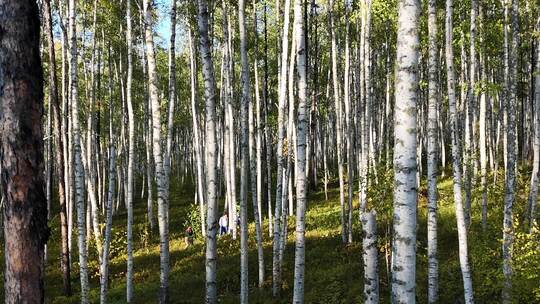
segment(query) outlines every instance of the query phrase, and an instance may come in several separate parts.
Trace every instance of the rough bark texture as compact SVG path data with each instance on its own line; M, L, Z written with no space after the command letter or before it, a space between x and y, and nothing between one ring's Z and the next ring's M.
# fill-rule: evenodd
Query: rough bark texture
M305 217L307 201L306 150L306 140L308 129L307 96L306 90L307 86L307 82L306 63L307 59L306 41L304 26L304 19L302 13L302 0L295 0L294 11L294 18L295 28L294 37L297 48L291 52L296 51L298 80L298 123L296 149L296 197L297 201L296 208L296 240L295 253L294 284L293 303L304 303L304 296L305 250Z
M533 117L534 121L534 137L533 152L534 150L533 170L531 178L531 188L529 198L529 207L530 211L529 218L529 224L532 230L536 222L536 215L538 191L539 176L540 156L540 43L537 42L537 72L535 82L535 109ZM540 19L537 24L540 28Z
M281 291L281 274L280 253L281 243L280 245L282 226L282 198L284 190L283 176L285 175L286 159L283 155L283 149L285 134L285 109L287 96L286 95L288 51L288 36L290 4L290 0L285 0L282 40L282 50L280 67L278 101L278 117L277 152L276 199L274 215L273 258L273 279L272 292L274 297L279 296Z
M377 234L376 219L376 215L375 211L362 213L361 217L363 240L362 244L363 252L364 276L364 303L376 304L379 303L379 288L378 265Z
M511 44L509 48L508 58L509 72L506 76L508 85L505 87L506 93L507 124L506 126L507 146L505 178L505 184L503 230L503 241L502 248L503 266L504 284L502 294L502 303L512 303L512 277L513 273L512 262L512 255L514 235L513 218L513 204L515 203L516 179L516 157L517 153L516 138L516 115L517 93L517 79L518 33L518 0L506 0L505 14L510 10L510 21L508 33L511 38Z
M40 34L38 5L33 1L0 1L0 156L2 195L5 200L3 219L4 229L5 269L4 275L5 303L44 303L43 268L44 248L49 236L49 229L47 225L47 205L44 191L42 126L41 121L43 114L43 74L39 50L39 40Z
M208 31L208 20L209 16L207 0L198 0L198 23L200 48L200 52L205 90L206 114L206 123L205 146L206 156L205 160L206 168L207 210L206 255L206 292L205 299L206 303L217 303L217 283L216 279L217 267L217 252L216 244L217 222L217 194L218 183L217 176L217 146L215 124L216 126L216 88L212 58L211 47Z
M169 72L169 100L168 109L167 130L166 147L164 159L164 169L168 177L170 175L171 167L171 157L173 137L174 119L174 110L176 99L176 54L175 50L176 36L176 21L177 15L176 0L171 0L170 20L171 24L170 30L171 32L169 46L169 56L168 60Z
M467 98L465 126L465 149L464 162L465 188L465 218L467 227L469 227L471 222L471 197L472 179L474 162L475 162L473 155L474 144L475 144L473 140L474 134L473 126L475 102L476 102L475 82L476 70L476 58L475 45L477 4L476 0L471 0L470 21L470 29L469 33L470 43L469 66L469 82L467 86Z
M334 22L334 18L332 13L334 4L333 0L329 0L329 13L330 25L331 47L332 73L334 106L336 122L336 147L338 170L338 177L340 189L341 222L341 228L342 242L347 243L347 223L345 217L344 192L344 169L342 151L343 146L342 141L342 121L341 116L342 111L338 80L338 70L336 36Z
M70 97L71 123L71 152L72 158L71 167L71 183L74 187L72 190L73 202L76 206L77 214L77 224L80 276L81 288L80 295L82 304L88 303L89 282L88 284L87 237L85 229L86 225L86 210L84 202L84 173L82 161L81 140L79 121L78 90L78 74L77 70L78 58L76 27L76 0L69 0L69 30L70 50L71 54L69 66L70 74L70 87L71 93Z
M447 85L451 130L452 146L453 180L453 187L456 218L456 222L458 233L459 257L464 287L464 297L465 303L473 303L473 295L471 274L468 257L467 229L466 225L462 199L462 188L461 167L459 141L459 124L456 104L455 85L454 67L453 60L453 48L452 44L453 38L453 26L452 22L453 4L453 0L446 0L446 26L445 30L446 44L446 49Z
M134 189L133 172L135 156L135 118L132 101L132 76L133 72L132 55L132 40L131 5L131 1L129 0L126 3L126 21L127 25L126 30L127 54L127 69L126 92L126 99L128 114L128 157L127 180L127 199L126 203L127 207L127 260L126 285L126 302L131 304L133 296L133 195Z
M397 50L397 61L395 90L396 100L395 104L394 129L395 133L394 142L394 214L393 219L394 223L392 276L392 303L415 303L416 253L417 181L417 160L416 156L417 142L417 104L419 47L418 24L420 9L420 4L418 0L400 0L399 4Z
M247 42L245 23L245 0L239 0L238 5L239 30L241 62L241 70L242 92L240 115L241 135L241 178L240 201L240 261L240 303L244 304L248 304L248 247L247 214L249 162L248 147L248 106L251 101L250 90L249 65L246 46Z
M427 154L428 204L428 225L427 229L428 233L428 303L436 303L438 298L438 270L437 247L437 162L438 139L437 137L438 127L437 111L438 107L437 84L437 58L438 54L437 45L437 31L436 0L428 0L428 21L429 41L428 76L429 80L428 97L428 114L427 129L428 135Z
M482 90L479 102L479 128L478 137L480 168L480 173L482 197L482 228L485 233L487 226L487 186L486 182L487 166L487 140L490 138L487 132L488 129L486 124L487 106L487 94L486 89ZM487 81L486 76L486 68L482 68L481 73L481 82L484 83ZM484 67L485 65L484 55L481 52L480 57L480 66ZM482 46L482 35L480 35L480 43Z
M255 95L255 105L250 98L248 119L249 127L249 134L250 176L252 198L256 236L258 257L258 283L259 287L263 287L265 274L264 259L262 228L262 200L263 196L262 179L263 174L262 171L262 132L260 120L260 104L258 72L258 63L256 57L254 63ZM254 32L257 32L257 17L256 10L254 10ZM254 43L254 55L257 56L257 42ZM253 0L253 7L256 5L255 0Z
M101 276L100 279L100 304L106 304L107 302L108 283L109 255L111 238L112 222L113 200L115 195L116 175L115 169L116 167L115 160L116 154L112 137L109 144L109 186L106 205L106 224L103 247L103 255L101 260L100 271ZM111 134L112 132L112 126L111 128Z
M362 100L363 112L360 118L361 130L361 145L360 149L361 153L359 163L359 191L360 211L363 212L366 210L367 201L369 160L370 154L370 137L371 102L370 82L371 74L370 45L370 14L371 0L363 0L362 9L362 18L361 25L362 31L360 41L359 57L361 58L360 77L360 100Z
M353 116L351 112L352 105L350 95L350 48L349 35L350 31L349 16L349 5L346 5L346 13L345 17L346 21L345 54L344 86L345 123L347 148L347 187L348 192L347 195L347 215L348 219L347 224L347 243L352 243L353 239L353 231L352 227L353 219L353 200L354 160L354 139Z
M156 64L154 50L154 46L152 28L152 6L149 0L143 0L145 19L145 35L146 53L148 68L148 74L149 94L152 111L152 148L154 159L157 189L158 217L158 224L160 240L160 280L159 303L168 303L169 250L168 203L169 196L168 192L169 188L168 175L165 169L161 144L161 121L160 104L158 96Z
M199 132L198 113L196 103L197 82L196 71L195 47L194 45L192 31L190 27L188 30L188 36L190 55L190 73L191 95L191 102L192 122L194 145L194 151L196 159L197 175L197 193L198 197L201 222L202 237L206 237L205 211L206 197L204 177L203 155Z

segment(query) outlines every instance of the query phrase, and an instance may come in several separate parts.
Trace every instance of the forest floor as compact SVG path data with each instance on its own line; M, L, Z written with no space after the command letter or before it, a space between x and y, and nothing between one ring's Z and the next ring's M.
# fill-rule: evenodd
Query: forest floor
M362 298L363 280L361 238L357 209L357 195L355 191L354 243L344 246L341 241L339 189L334 182L329 188L327 201L323 190L313 191L309 196L306 220L306 244L305 303L359 303ZM170 209L170 303L204 303L205 274L204 243L201 237L196 238L194 246L187 248L184 242L184 229L197 210L193 204L193 186L181 186L174 179L171 183ZM479 303L499 302L502 280L500 245L502 218L502 174L495 187L490 187L488 197L488 229L484 233L481 228L481 195L479 186L472 191L472 223L469 229L469 251L471 262L475 300ZM461 276L458 257L458 243L452 189L452 179L447 177L439 180L439 243L440 303L460 303L462 298ZM135 201L134 222L134 303L156 303L159 284L159 245L157 231L150 233L146 224L146 199ZM253 222L249 227L249 283L251 303L289 303L292 296L294 264L294 217L289 218L288 225L289 236L284 258L282 299L274 300L271 295L272 275L272 243L268 231L268 222L265 215L263 231L266 280L263 288L257 288L257 252ZM514 294L516 303L540 303L540 234L528 235L517 228L514 250ZM377 209L381 302L389 302L390 290L388 272L393 177L389 174L378 174L378 184L373 183L369 189L369 206ZM70 297L63 297L59 253L59 218L56 212L51 222L52 234L49 243L49 256L45 275L46 303L78 303L79 281L75 233L73 239L72 286L75 294ZM220 303L238 303L240 276L239 238L234 241L229 235L218 239L218 294ZM109 303L124 303L126 283L126 214L124 210L114 216L111 249ZM417 269L417 296L419 304L426 302L427 288L426 187L421 185L418 206ZM99 303L99 277L97 253L91 248L89 257L90 293L91 303ZM515 214L521 214L526 202L527 180L520 180ZM250 221L254 214L249 208Z

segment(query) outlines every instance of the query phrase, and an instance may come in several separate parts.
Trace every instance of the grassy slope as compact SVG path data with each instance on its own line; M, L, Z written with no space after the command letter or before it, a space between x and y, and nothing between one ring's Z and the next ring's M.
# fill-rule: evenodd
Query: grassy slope
M318 192L310 194L307 214L306 283L306 303L356 303L361 301L362 285L362 261L359 225L355 220L355 242L348 246L341 246L339 190L334 187L330 190L328 202L324 198L324 193ZM177 183L172 183L170 217L170 240L171 264L170 287L171 303L202 303L204 298L204 245L200 239L196 240L195 245L186 249L183 240L184 223L192 201L191 187L179 187ZM500 297L501 278L500 263L500 224L502 220L500 209L502 193L499 187L490 191L490 197L497 199L490 201L489 230L483 235L480 225L479 189L473 192L473 223L470 228L469 241L476 302L494 302ZM451 179L446 178L439 182L439 246L441 303L452 303L461 298L462 291L457 250L457 233L455 222ZM159 246L156 233L150 236L145 228L145 201L136 201L134 236L136 250L134 254L135 282L135 303L155 303L159 282ZM271 283L272 244L268 234L268 223L265 219L264 233L266 280L264 289L257 289L257 256L253 225L250 225L250 302L255 303L289 303L292 296L292 285L294 265L294 234L290 233L285 254L283 296L281 300L271 300ZM391 216L392 180L390 175L379 177L379 184L370 187L371 204L378 212L381 296L386 303L389 299L389 282L386 270L385 253L389 243L389 226ZM218 278L219 298L222 303L238 303L239 279L239 242L227 236L218 241ZM78 303L77 253L73 252L73 268L72 285L76 294L69 298L61 296L62 283L59 262L59 238L58 215L52 219L52 235L45 281L47 303ZM113 240L111 258L109 303L125 303L125 231L126 215L124 211L114 217ZM540 263L535 253L539 252L537 239L532 244L524 245L516 244L521 257L530 254L528 259L516 264L516 277L521 278L516 288L519 298L515 301L540 301L540 291L537 283L540 278ZM417 295L419 302L425 302L427 291L426 214L425 185L420 192L418 224ZM95 252L91 250L90 258L91 288L91 303L99 302L99 289L98 266ZM517 201L521 206L525 200L525 189ZM288 221L289 232L294 230L294 219ZM74 248L77 238L74 234ZM528 274L523 280L523 272ZM522 209L518 204L516 209Z

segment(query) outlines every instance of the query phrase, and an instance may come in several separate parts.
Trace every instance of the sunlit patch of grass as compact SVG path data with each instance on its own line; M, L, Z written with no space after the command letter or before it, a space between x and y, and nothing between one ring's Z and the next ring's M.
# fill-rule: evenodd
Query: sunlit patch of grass
M309 194L306 218L306 254L305 303L354 303L362 301L363 275L360 224L358 220L358 183L354 183L353 244L343 245L341 239L341 211L338 185L333 181L326 200L322 189ZM485 232L481 229L481 189L477 180L473 185L472 192L471 224L468 231L470 261L476 300L483 303L498 301L502 284L500 242L502 235L503 178L500 174L496 185L492 185L492 176L488 176L488 226ZM203 303L205 286L205 246L199 234L193 245L187 248L183 240L186 219L193 206L192 185L181 186L175 179L171 182L170 221L170 303ZM438 242L440 303L452 302L462 297L462 285L458 253L458 245L452 177L448 175L438 181ZM263 288L258 288L257 255L253 211L249 203L249 290L251 303L291 303L294 268L295 216L289 217L287 222L288 232L287 244L284 255L282 296L278 299L272 299L272 240L268 233L267 209L263 208L262 231L266 274ZM156 303L159 285L159 239L156 228L151 234L146 225L146 198L134 203L134 303ZM385 254L389 253L392 227L393 176L391 171L379 170L378 184L371 182L368 186L368 208L377 210L379 241L379 266L381 302L389 302L390 287ZM533 288L540 278L540 257L530 251L540 247L538 236L527 236L518 220L516 250L520 257L515 259L517 273L514 284L516 288L515 297L521 303L539 302L540 290ZM46 269L46 303L78 303L79 282L75 233L73 243L72 284L74 295L68 298L61 295L62 283L60 268L58 216L51 220L52 235L49 244L49 258ZM218 239L218 293L220 303L238 303L240 280L239 238L235 240L229 235ZM124 210L114 216L110 276L109 303L125 303L126 263L125 232L126 214ZM427 295L427 259L426 184L424 179L419 190L417 236L417 300L424 303ZM528 191L528 177L523 173L518 180L517 200L514 206L516 218L523 213ZM99 283L95 250L90 250L94 274L91 280L90 302L99 302Z

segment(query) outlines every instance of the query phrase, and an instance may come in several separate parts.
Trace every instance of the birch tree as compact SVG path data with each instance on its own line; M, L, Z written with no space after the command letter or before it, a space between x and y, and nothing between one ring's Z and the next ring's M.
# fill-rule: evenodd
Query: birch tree
M106 213L105 234L103 244L103 248L100 269L100 303L103 304L107 303L109 261L109 254L111 238L112 222L113 200L115 196L116 176L116 162L115 164L116 153L114 143L114 136L112 124L113 116L113 100L110 100L109 111L109 168L108 172L109 176L108 180L109 180L108 192L106 206Z
M272 292L274 297L279 296L281 288L281 269L280 260L281 236L282 226L287 224L282 222L282 218L281 214L282 210L283 179L285 173L285 159L283 155L283 149L285 133L285 109L287 97L286 93L287 83L288 42L289 15L290 9L290 0L285 0L282 38L281 49L281 58L279 78L278 105L278 119L277 150L276 157L277 155L276 199L274 215L273 258L273 283Z
M531 188L529 196L529 224L531 231L536 223L536 215L538 191L538 186L540 159L540 113L539 115L540 107L540 43L537 43L537 59L537 73L535 79L535 111L533 116L534 122L534 138L533 151L534 149L533 169L531 177ZM540 27L540 18L537 22L537 26Z
M147 0L143 0L145 31L145 37L146 53L148 68L148 82L149 94L152 112L152 149L156 175L158 206L158 223L160 239L160 280L159 303L168 303L168 294L169 258L169 243L168 210L168 189L169 185L167 172L165 172L163 161L163 155L161 151L161 121L160 104L158 95L156 66L152 28L152 4Z
M241 275L240 282L240 302L244 304L248 302L248 241L247 220L248 168L249 155L248 154L248 111L250 100L249 63L247 53L247 41L245 25L245 0L239 0L238 5L240 49L241 59L241 70L242 92L240 115L241 132L241 180L240 203L240 245L241 267L240 271Z
M129 133L128 138L128 157L127 180L127 228L127 261L126 284L126 302L131 304L133 297L133 212L133 189L134 185L133 174L135 155L135 118L132 99L132 81L133 75L132 52L132 33L131 10L131 0L126 0L126 25L127 63L126 97L126 99L128 114Z
M487 176L486 178L487 170L487 140L488 138L486 121L487 109L486 90L484 86L481 92L479 103L479 135L478 143L479 147L480 173L482 197L482 230L486 232L487 224ZM486 69L484 59L481 52L480 57L480 66L484 66L481 72L481 82L485 87L486 80ZM480 35L480 44L482 44L482 35Z
M254 42L254 52L255 56L254 65L255 91L255 106L252 99L250 98L248 113L249 137L249 150L251 189L254 217L258 259L258 280L259 288L263 286L265 274L262 229L262 198L263 196L262 189L262 130L260 126L261 117L260 116L260 108L259 83L258 77L257 42ZM255 0L253 0L254 14L254 32L257 33L257 22L256 5ZM255 110L255 119L254 117Z
M396 94L394 124L394 169L395 173L394 182L394 210L393 223L394 231L392 251L392 303L415 303L416 253L417 180L416 176L417 166L416 151L417 147L417 118L416 109L417 103L419 47L418 24L420 9L420 3L416 0L400 0L398 6L398 23L396 75L395 94Z
M348 219L347 224L347 242L351 244L353 239L352 222L352 217L353 209L352 211L353 191L354 170L353 157L354 152L353 129L353 124L352 105L350 95L350 52L349 31L350 27L349 20L349 4L347 3L345 8L346 12L345 16L346 22L345 53L344 87L345 120L347 138L346 136L347 144L347 163L348 183L347 206L347 215Z
M88 280L88 269L86 237L86 233L85 228L86 224L84 200L84 176L81 151L81 145L79 121L78 94L78 77L77 66L78 58L76 28L76 0L69 0L69 25L70 57L69 69L70 71L70 89L71 135L72 133L71 152L73 160L72 166L75 173L71 175L72 183L74 186L73 196L77 211L78 250L79 252L79 273L81 285L80 295L82 304L88 303L88 291L89 287Z
M172 143L173 138L174 116L174 111L176 99L176 55L175 51L176 35L176 29L177 9L176 0L171 0L170 20L171 24L171 31L169 45L169 89L169 97L167 127L166 150L164 160L164 169L168 177L170 175Z
M206 290L205 299L206 303L217 303L217 286L216 275L217 271L216 256L217 251L216 244L217 222L217 189L218 185L217 174L217 146L215 125L216 121L216 88L210 41L208 31L208 20L209 16L207 0L198 0L198 13L197 20L199 32L199 44L205 90L206 114L205 148L206 182L207 223L206 240Z
M360 158L359 191L360 211L364 213L367 203L367 191L368 181L367 179L369 163L370 131L371 109L371 100L370 83L371 73L369 31L370 33L370 18L371 0L363 0L361 8L361 30L359 50L360 66L359 74L360 86L360 98L363 109L363 114L359 121L361 128L361 139L360 148L361 154Z
M447 86L450 118L452 145L453 189L458 235L459 257L464 289L464 297L465 303L473 303L473 294L471 274L468 258L467 230L462 201L462 186L460 153L458 132L459 128L458 116L456 108L455 83L453 57L453 47L452 43L453 39L453 0L446 0L446 20L445 37L446 41L445 54L447 74Z
M291 51L291 53L296 52L297 69L298 79L297 83L298 95L298 114L297 137L296 147L297 151L296 164L296 197L297 201L296 210L296 235L295 258L294 283L293 303L304 303L305 243L305 216L307 201L306 153L308 125L307 100L307 94L306 90L307 86L306 60L306 43L304 19L302 11L302 0L295 0L294 5L294 38L296 42L296 49Z
M335 28L333 13L334 8L334 4L333 0L329 0L328 5L330 9L329 12L330 27L331 47L332 71L333 91L334 107L336 119L336 146L338 169L338 175L340 190L340 197L339 195L341 210L342 242L347 243L347 223L345 219L344 190L343 164L342 147L342 122L341 115L342 111L338 81L338 74L337 51Z
M438 140L437 136L438 130L438 122L437 111L439 107L438 103L437 88L437 58L438 54L437 45L437 25L436 0L430 0L428 3L428 23L429 39L428 76L429 80L428 95L428 120L427 124L428 140L427 151L428 155L427 162L428 194L428 225L427 229L428 233L428 303L436 303L438 299L438 270L437 247L437 222L438 218L437 211L437 154Z
M202 146L200 141L198 117L198 113L196 103L197 82L196 71L195 46L194 45L191 27L188 30L190 65L190 75L191 97L192 124L194 140L194 150L196 158L197 174L197 193L200 206L199 206L201 222L201 229L203 236L206 236L205 213L206 196L205 191L203 157Z
M379 288L378 265L377 234L376 213L373 211L361 213L362 229L363 239L362 243L363 253L364 275L364 303L379 303Z
M471 219L471 193L473 169L474 164L473 151L474 146L473 135L474 131L473 129L474 111L476 99L475 84L476 86L476 52L475 48L476 26L477 4L476 0L471 0L470 21L470 28L469 35L470 43L469 66L469 82L467 86L467 96L465 130L465 154L464 158L465 190L465 217L467 226L470 226Z
M266 1L264 4L264 64L263 91L263 119L262 123L264 124L264 139L266 154L265 152L266 168L267 199L268 209L268 219L269 237L273 237L273 230L272 203L272 170L271 165L272 159L271 155L273 150L269 147L270 139L270 128L268 122L268 106L269 102L268 77L268 28L267 15L268 5Z
M509 72L506 76L508 85L505 88L507 123L506 127L507 145L505 180L505 184L503 228L503 242L502 246L503 266L504 284L502 294L502 303L512 303L512 277L513 273L512 262L512 252L514 238L513 234L514 230L513 223L513 204L515 203L516 179L516 157L517 153L516 138L516 114L517 92L517 75L518 37L518 2L515 0L507 0L505 3L505 20L508 20L508 14L510 14L510 23L504 26L509 26L508 30L508 34L511 38L511 45L509 46L508 59Z

